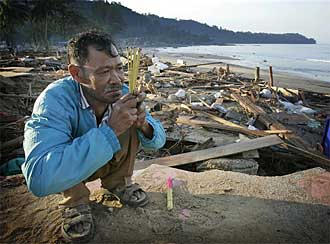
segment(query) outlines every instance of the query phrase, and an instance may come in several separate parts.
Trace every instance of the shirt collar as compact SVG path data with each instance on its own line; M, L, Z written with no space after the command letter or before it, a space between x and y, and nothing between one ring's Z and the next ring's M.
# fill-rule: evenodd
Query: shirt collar
M81 101L80 101L82 109L89 109L94 115L94 112L92 108L88 102L84 94L81 84L79 84L79 89L81 97ZM111 114L112 110L112 109L111 105L109 105L106 112L104 114L101 122L99 126L103 125L101 124L106 124Z
M79 88L81 97L80 104L81 102L82 109L86 109L91 108L91 107L86 98L83 91L81 84L79 84Z

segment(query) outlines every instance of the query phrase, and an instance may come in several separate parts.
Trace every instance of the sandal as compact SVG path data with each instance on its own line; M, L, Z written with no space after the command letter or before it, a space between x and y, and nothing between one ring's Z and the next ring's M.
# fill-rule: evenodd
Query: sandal
M83 204L75 207L68 207L64 208L62 215L64 219L61 230L63 236L66 241L73 242L86 242L92 238L94 234L94 224L90 206L87 204Z
M148 204L149 200L149 199L145 191L142 190L140 186L136 183L128 186L122 187L118 187L115 189L110 191L113 193L118 196L123 204L126 204L131 207L143 207Z

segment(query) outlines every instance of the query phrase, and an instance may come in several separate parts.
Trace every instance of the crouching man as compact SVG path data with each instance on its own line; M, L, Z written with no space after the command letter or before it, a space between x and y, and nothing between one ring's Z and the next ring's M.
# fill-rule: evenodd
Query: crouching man
M63 236L70 241L85 241L92 237L94 230L94 225L89 202L89 191L85 183L99 178L102 183L102 187L119 196L122 203L135 207L144 207L148 202L148 196L138 185L133 183L131 179L136 155L140 143L144 148L153 149L160 149L165 144L165 132L160 122L152 118L150 114L146 113L143 102L145 95L141 93L137 96L128 93L128 87L123 84L124 78L123 66L116 47L108 34L96 32L88 32L80 34L68 42L68 69L71 75L49 85L40 95L35 104L31 118L26 124L24 138L25 161L22 168L28 187L35 195L40 197L62 192L64 198L59 204L64 207L62 231Z

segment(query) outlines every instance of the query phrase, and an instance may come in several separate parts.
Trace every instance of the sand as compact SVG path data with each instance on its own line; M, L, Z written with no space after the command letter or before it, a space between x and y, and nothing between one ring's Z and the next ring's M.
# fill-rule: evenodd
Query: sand
M92 209L96 227L95 237L88 243L157 243L161 244L170 243L330 243L329 227L330 223L330 200L329 196L330 182L330 173L320 168L316 168L284 176L274 177L251 176L234 172L214 170L202 173L195 173L162 166L152 165L146 169L136 173L134 179L147 191L151 202L144 208L135 209L126 207L110 211L106 206L93 203ZM61 215L57 205L62 196L54 195L42 198L35 197L28 191L22 180L22 176L16 176L9 182L0 181L0 243L62 243L60 227L61 223ZM165 181L168 176L174 177L174 209L170 211L166 209L166 190Z

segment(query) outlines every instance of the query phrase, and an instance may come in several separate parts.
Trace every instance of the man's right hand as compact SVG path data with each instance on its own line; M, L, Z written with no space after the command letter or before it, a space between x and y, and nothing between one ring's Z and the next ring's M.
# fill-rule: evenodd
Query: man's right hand
M118 136L123 133L135 123L137 119L137 101L136 96L135 96L131 94L126 94L123 96L116 102L112 105L112 110L111 115L108 121L108 125L112 128L117 136Z

